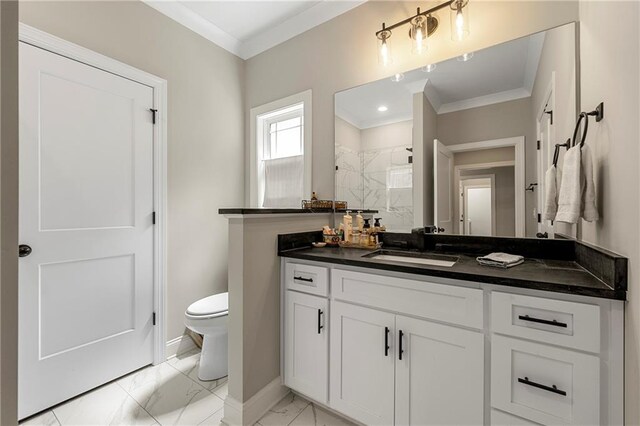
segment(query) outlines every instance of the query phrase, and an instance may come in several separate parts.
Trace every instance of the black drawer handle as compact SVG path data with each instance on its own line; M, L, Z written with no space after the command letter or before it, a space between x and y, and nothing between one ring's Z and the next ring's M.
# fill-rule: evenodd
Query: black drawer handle
M385 356L388 356L390 347L389 344L389 335L390 331L388 327L385 327Z
M519 315L518 317L520 320L549 325L558 327L567 328L567 324L565 323L559 322L555 320L549 320L541 319L533 317L529 317L528 315Z
M402 330L399 330L399 360L402 360L402 356L404 351L403 348L403 336L404 334Z
M296 277L294 275L294 281L301 281L313 283L313 279L312 278Z
M323 311L320 309L318 309L318 322L317 333L320 334L321 334L321 330L325 327L322 324L322 319Z
M556 385L548 386L537 383L529 380L527 376L523 379L518 377L518 382L523 384L544 390L550 392L565 396L567 395L566 391L561 390L556 387Z

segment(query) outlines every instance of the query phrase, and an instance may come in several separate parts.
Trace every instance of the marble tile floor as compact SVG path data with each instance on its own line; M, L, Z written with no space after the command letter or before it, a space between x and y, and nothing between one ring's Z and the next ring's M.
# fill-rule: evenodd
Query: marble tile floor
M20 426L57 426L76 425L80 426L107 425L151 425L220 426L223 415L223 402L228 392L226 378L215 381L200 381L197 377L200 351L196 349L168 360L160 365L146 367L77 397L21 422ZM290 394L277 404L259 420L256 426L352 426L353 424L332 414L296 395Z

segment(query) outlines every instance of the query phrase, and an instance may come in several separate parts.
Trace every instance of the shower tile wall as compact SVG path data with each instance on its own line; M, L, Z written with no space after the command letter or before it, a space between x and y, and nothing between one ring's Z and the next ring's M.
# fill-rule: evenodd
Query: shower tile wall
M343 146L336 145L336 164L339 168L336 172L336 199L347 201L350 208L355 210L359 208L376 209L380 212L376 217L380 217L388 229L398 231L411 229L413 222L412 178L412 166L407 162L411 153L406 150L411 145L357 152Z
M349 207L358 208L363 206L363 182L361 156L359 152L350 149L341 145L336 145L336 164L337 168L336 175L336 199L340 201L347 201Z
M398 231L411 229L413 222L412 175L412 166L407 162L411 153L406 150L412 146L408 145L384 149L365 151L361 154L362 160L362 171L364 192L363 201L365 208L379 210L382 223L386 225L388 229Z

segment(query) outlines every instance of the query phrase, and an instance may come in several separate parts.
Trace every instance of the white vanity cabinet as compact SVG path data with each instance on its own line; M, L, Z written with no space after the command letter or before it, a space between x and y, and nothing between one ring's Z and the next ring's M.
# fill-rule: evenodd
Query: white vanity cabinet
M354 420L371 425L488 425L623 424L623 322L624 302L492 285L286 259L283 263L283 375L285 384L294 390Z

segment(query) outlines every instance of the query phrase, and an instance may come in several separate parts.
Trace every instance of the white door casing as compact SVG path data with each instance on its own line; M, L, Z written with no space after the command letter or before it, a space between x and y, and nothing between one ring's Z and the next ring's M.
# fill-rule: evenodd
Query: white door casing
M152 312L162 314L164 270L163 228L153 226L153 212L157 210L164 217L164 143L154 150L154 139L164 140L163 126L153 126L150 110L163 98L155 85L146 85L114 74L114 68L129 71L124 65L90 52L87 57L111 66L105 71L78 61L88 51L28 27L20 25L20 113L21 123L20 160L20 242L33 247L33 254L20 260L19 417L23 418L152 362L163 360L164 341L160 327L154 327ZM34 45L61 51L69 55L62 56Z
M545 94L544 100L538 111L536 123L537 131L537 179L538 185L536 189L537 193L536 201L537 201L536 215L540 217L537 221L537 229L539 233L548 233L549 238L554 238L554 228L551 221L542 219L544 212L546 185L545 178L546 172L552 164L553 157L555 150L555 129L552 123L552 114L554 109L555 95L555 72L552 71L551 80ZM562 164L560 160L563 158L564 152L559 152L559 159L558 164Z
M444 232L449 233L453 233L453 222L454 218L453 207L453 152L441 142L437 138L434 142L434 222L437 227L444 228Z

